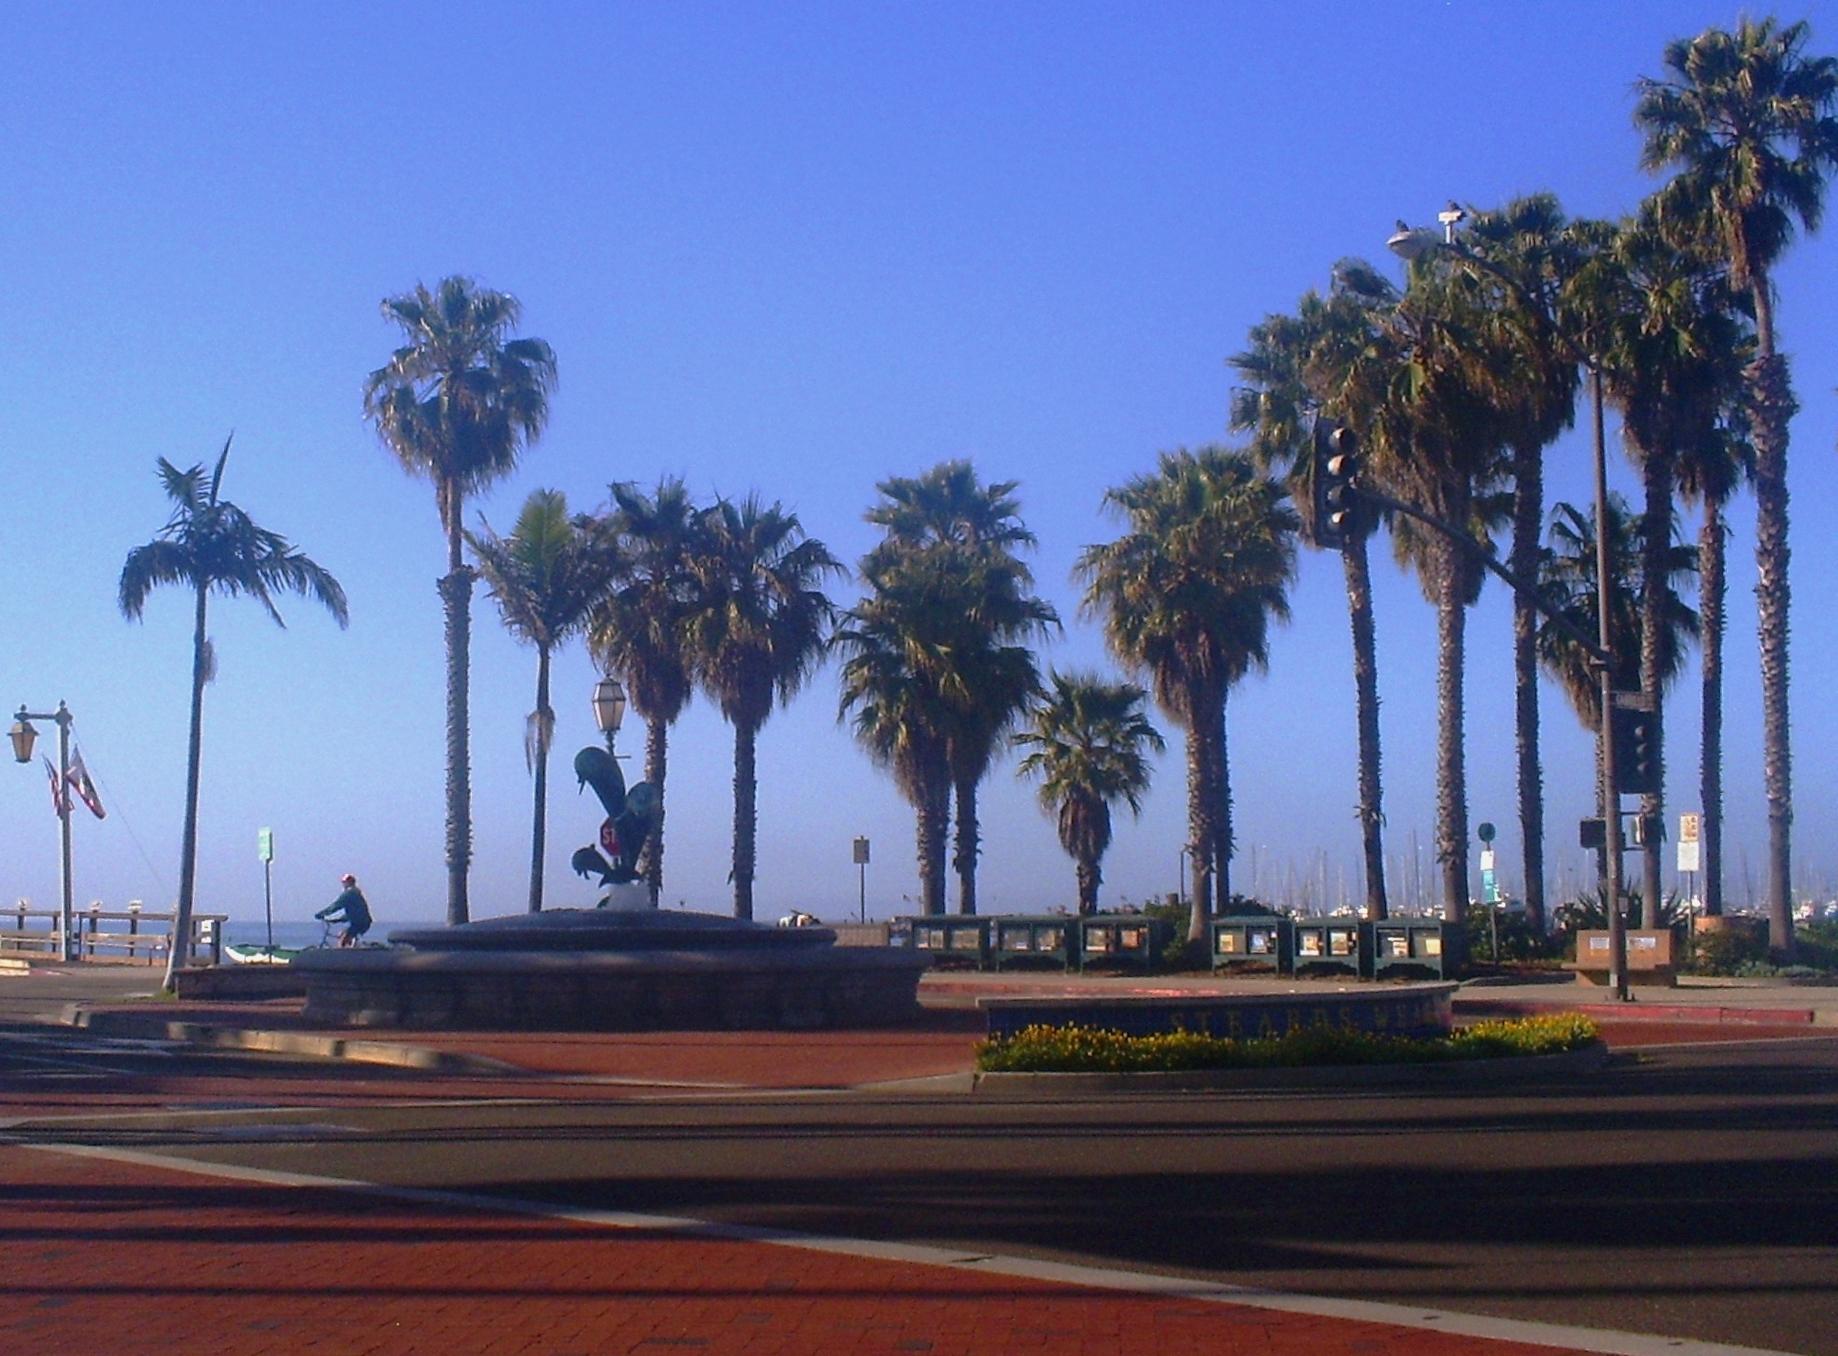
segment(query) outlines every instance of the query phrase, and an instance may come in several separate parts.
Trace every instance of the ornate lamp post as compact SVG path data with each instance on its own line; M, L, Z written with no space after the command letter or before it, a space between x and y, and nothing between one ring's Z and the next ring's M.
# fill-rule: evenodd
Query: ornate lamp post
M1607 531L1607 478L1601 369L1595 357L1555 327L1550 333L1569 359L1583 367L1589 376L1593 408L1593 435L1598 629L1596 662L1600 711L1598 742L1601 781L1599 793L1605 827L1605 885L1610 948L1610 983L1618 1000L1629 1000L1625 924L1621 910L1623 867L1613 716L1615 705L1612 656L1610 555ZM1439 251L1491 276L1523 298L1526 290L1517 280L1458 241L1453 230L1464 214L1453 207L1438 216L1443 228L1442 236L1427 228L1400 227L1386 242L1389 250L1408 262Z
M71 713L61 700L54 713L30 713L22 703L8 732L16 762L26 764L31 761L37 734L30 722L34 720L49 720L57 724L59 739L58 770L58 793L54 799L60 824L61 855L60 864L61 888L60 959L66 962L74 960L73 931L71 807L68 785Z
M621 684L609 675L599 680L592 693L592 707L596 726L604 735L609 753L613 750L616 735L622 723L627 703L626 694Z

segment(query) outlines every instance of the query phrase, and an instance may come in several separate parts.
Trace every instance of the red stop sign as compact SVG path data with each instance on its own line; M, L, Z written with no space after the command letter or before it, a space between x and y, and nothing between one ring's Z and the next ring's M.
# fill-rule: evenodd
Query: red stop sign
M611 818L607 818L603 823L600 829L599 840L602 847L609 857L616 859L619 855L620 849L619 841L614 822Z

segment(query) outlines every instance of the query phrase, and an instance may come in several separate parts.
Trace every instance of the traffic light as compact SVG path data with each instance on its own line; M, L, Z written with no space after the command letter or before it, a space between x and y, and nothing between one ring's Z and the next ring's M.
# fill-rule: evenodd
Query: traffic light
M1658 793L1660 787L1659 769L1660 761L1658 718L1655 712L1627 707L1613 709L1611 725L1615 749L1615 791L1620 794L1641 795Z
M1361 510L1357 481L1361 468L1357 435L1349 427L1322 418L1315 423L1313 478L1316 540L1324 547L1336 549L1361 532Z

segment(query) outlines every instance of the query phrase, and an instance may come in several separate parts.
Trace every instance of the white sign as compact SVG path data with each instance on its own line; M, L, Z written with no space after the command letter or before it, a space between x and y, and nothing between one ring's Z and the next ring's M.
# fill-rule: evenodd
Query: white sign
M1486 846L1481 850L1479 863L1481 871L1491 871L1495 869L1495 850L1490 846Z
M1677 845L1677 871L1681 873L1696 873L1701 870L1700 855L1701 844L1696 837L1686 841L1682 836Z

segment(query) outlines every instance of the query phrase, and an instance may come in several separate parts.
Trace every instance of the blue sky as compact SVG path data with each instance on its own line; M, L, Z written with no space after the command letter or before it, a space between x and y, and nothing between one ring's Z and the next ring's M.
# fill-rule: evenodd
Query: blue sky
M502 530L537 486L594 508L611 480L682 474L696 493L777 497L850 563L874 540L861 518L878 479L969 456L987 478L1018 479L1042 590L1069 620L1048 663L1110 667L1067 574L1079 549L1116 533L1100 498L1166 449L1223 440L1229 353L1348 255L1379 259L1395 221L1551 189L1574 216L1622 214L1654 186L1638 169L1631 88L1672 38L1735 22L1735 9L1696 3L1492 5L1402 1L1387 5L58 5L13 10L0 56L0 353L0 465L9 503L0 554L0 704L69 705L111 815L76 822L77 900L168 902L176 889L191 618L182 594L156 595L138 625L114 606L121 558L165 521L153 461L208 461L235 429L225 492L338 574L351 598L349 632L297 601L282 632L247 602L215 605L219 680L207 691L199 907L259 917L258 826L276 831L276 914L296 918L329 901L343 870L363 876L383 925L442 914L443 652L434 580L445 559L429 486L404 475L360 417L360 383L393 346L378 300L455 271L515 293L561 363L551 426L517 472L473 505ZM1338 561L1307 555L1270 668L1233 695L1230 722L1244 889L1358 894L1349 644ZM1832 239L1799 242L1780 271L1779 325L1802 406L1792 428L1796 880L1823 892L1838 871L1833 725L1819 706L1837 655L1830 521L1835 428ZM896 913L916 891L910 811L836 723L833 668L762 732L758 911L840 914L857 900L850 839L871 836L870 911ZM520 740L535 671L480 593L473 616L474 913L522 908L531 805ZM1395 899L1432 876L1434 619L1416 584L1380 559L1378 607L1388 836ZM732 736L701 700L673 732L667 902L726 908ZM1765 852L1753 611L1752 501L1733 511L1726 777L1731 899L1741 902ZM1500 824L1502 880L1517 885L1508 605L1492 583L1469 623L1470 819ZM1073 900L1071 864L1010 763L985 786L985 907L1031 911ZM592 902L565 862L599 822L562 769L592 732L589 661L577 646L557 663L558 760L550 823L550 903ZM1105 869L1107 902L1174 890L1185 814L1178 738L1139 823L1121 822ZM0 902L57 898L56 835L41 772L0 775ZM1591 743L1559 695L1544 691L1550 873L1560 889L1583 878L1572 824L1590 805ZM1696 668L1673 703L1669 811L1696 808ZM1587 500L1587 445L1579 431L1550 452L1552 497ZM1838 12L1813 4L1814 45L1838 52Z

